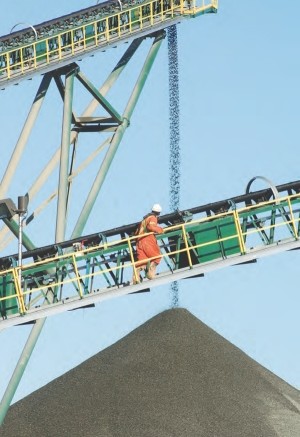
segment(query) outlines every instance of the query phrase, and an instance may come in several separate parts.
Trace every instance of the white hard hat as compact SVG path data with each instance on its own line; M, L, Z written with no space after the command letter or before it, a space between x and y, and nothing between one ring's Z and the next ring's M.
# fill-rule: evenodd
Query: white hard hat
M154 204L152 208L153 213L154 212L161 213L162 209L162 207L158 204Z

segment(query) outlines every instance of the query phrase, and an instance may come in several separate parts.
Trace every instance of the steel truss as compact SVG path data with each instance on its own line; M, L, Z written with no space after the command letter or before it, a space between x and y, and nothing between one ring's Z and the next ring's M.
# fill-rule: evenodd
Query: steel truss
M31 201L47 184L48 180L58 166L59 172L57 188L25 219L28 226L52 201L57 199L55 242L60 243L65 240L68 217L71 201L74 197L73 182L78 173L84 169L106 148L106 152L77 220L71 236L73 239L81 236L123 136L130 122L131 117L142 90L165 35L163 29L184 19L217 12L218 0L179 1L149 0L141 4L133 2L125 2L126 10L109 9L102 17L101 5L89 8L84 12L73 13L71 17L62 17L36 27L30 25L28 29L0 38L0 83L3 88L40 74L44 75L0 185L0 199L5 197L9 191L13 178L45 100L50 84L54 82L60 93L63 103L61 144L28 190L27 195ZM99 90L80 70L76 60L125 41L133 41ZM105 97L134 55L146 36L153 41L122 115ZM0 405L0 426L3 421L45 322L45 317L41 317L34 325L12 376ZM75 169L75 160L78 149L78 134L99 132L106 137L100 146ZM77 115L73 109L74 87L75 81L79 81L93 99L81 116ZM5 227L0 230L0 248L2 252L9 243L10 238L8 231L18 238L19 232L18 222L4 218ZM29 251L35 249L35 244L26 233L22 232L23 246ZM99 105L107 114L103 117L92 116ZM49 304L53 304L56 298L55 292L46 297ZM53 28L47 24L54 25L56 30L53 36Z
M35 181L28 190L27 194L30 200L46 185L49 177L58 166L59 170L59 176L57 188L26 220L26 225L30 224L42 209L48 206L57 197L57 204L55 238L56 243L64 241L66 237L66 228L70 203L76 196L72 190L72 182L76 175L75 162L79 134L83 134L87 132L97 132L106 136L103 142L78 168L83 169L98 155L100 149L106 148L106 152L86 198L72 233L72 238L80 236L89 217L118 148L129 124L132 115L158 52L165 37L165 32L161 30L149 36L152 40L152 44L147 54L124 110L122 114L104 97L114 85L126 66L130 63L145 37L138 38L134 40L108 76L99 90L81 71L76 63L67 66L47 73L44 75L29 112L26 120L3 177L0 187L0 198L4 198L9 188L43 104L51 82L55 83L60 93L63 105L61 144ZM0 407L0 424L2 423L38 338L46 319L40 319L33 327L2 401ZM81 116L76 115L73 108L74 86L75 79L82 85L93 98ZM3 250L7 242L7 235L10 230L18 239L18 223L14 219L10 220L4 218L5 226L0 232L0 241ZM37 246L24 231L22 237L24 246L28 251L33 249ZM105 110L107 115L103 117L93 117L94 112L98 106Z

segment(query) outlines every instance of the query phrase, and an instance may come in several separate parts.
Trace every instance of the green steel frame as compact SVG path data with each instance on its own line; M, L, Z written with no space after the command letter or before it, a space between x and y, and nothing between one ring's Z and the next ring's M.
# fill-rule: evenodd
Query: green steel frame
M212 12L217 12L218 0L198 0L185 3L181 0L165 3L161 0L151 0L101 19L72 28L54 35L50 35L1 52L0 61L0 84L2 88L40 74L44 75L8 164L0 185L0 198L5 198L27 145L30 136L45 100L50 84L54 82L59 90L63 101L63 112L61 144L27 192L30 199L34 198L48 180L53 171L59 166L59 182L57 188L26 220L27 226L39 212L57 198L57 206L55 239L57 243L64 241L71 194L72 181L76 175L73 170L75 153L79 134L92 131L112 133L80 167L85 168L97 155L100 149L107 147L107 151L81 211L72 234L73 238L81 235L126 129L165 35L163 29L184 19ZM115 83L146 37L151 38L153 42L122 116L104 97ZM85 55L89 56L98 50L115 45L123 41L131 41L130 45L99 90L83 75L75 61ZM0 426L3 421L45 322L45 316L36 321L17 364L0 405ZM123 273L118 269L114 272L108 271L99 254L86 260L86 276L83 280L79 279L81 267L74 263L74 268L78 279L75 287L82 298L92 286L89 277L97 267L102 273L102 277L118 283L123 280ZM22 312L28 311L22 297L23 291L15 282L15 269L11 274L1 278L1 304L7 317L14 313L14 289L17 294L16 300L22 305ZM80 117L73 113L74 83L77 79L89 92L94 98ZM5 226L0 231L0 246L2 250L6 247L8 230L18 238L18 225L16 221L4 219ZM49 305L53 305L62 298L59 281L50 292L41 291L41 295ZM109 113L103 121L92 115L99 104ZM62 266L56 277L60 281L72 278L71 272ZM34 249L35 245L23 231L22 236L23 246L28 250ZM53 265L48 265L45 274L51 276L57 267ZM117 266L123 265L123 249L117 255ZM124 13L128 17L125 26L121 26ZM81 37L77 40L76 32L80 31ZM40 282L34 278L35 285Z
M55 241L59 242L64 240L67 220L68 205L70 201L70 190L72 182L73 153L70 160L70 143L75 147L79 134L89 131L90 124L95 120L91 115L99 103L108 113L107 119L99 121L97 118L98 132L107 131L107 120L110 124L109 129L111 136L103 142L102 147L107 146L107 152L101 164L97 175L92 185L73 232L72 236L80 236L91 212L114 157L122 139L155 59L165 36L163 29L152 36L153 42L147 55L136 83L133 88L122 117L104 97L108 90L112 87L143 41L143 38L138 38L132 42L99 91L86 79L75 63L52 72L45 73L24 126L1 183L0 196L5 197L4 193L8 190L38 115L52 79L54 80L59 89L63 99L63 121L61 145L28 192L31 199L47 181L49 175L59 164L59 180L57 192L57 205ZM33 328L0 405L0 423L2 423L45 321L45 319L39 319ZM73 113L72 105L73 95L73 85L76 78L91 92L93 99L84 112L83 116L77 118ZM18 225L14 220L3 220L8 227L1 229L2 238L6 235L8 228L18 237ZM23 234L23 246L29 250L35 247L24 231ZM56 292L47 298L49 302L55 302ZM61 77L65 78L65 86ZM110 123L113 118L114 124ZM51 200L56 197L52 195Z
M36 320L42 307L43 313L54 314L59 306L68 307L67 303L72 302L73 308L84 306L84 301L92 295L94 299L104 294L108 289L128 287L127 293L133 292L136 288L132 283L132 278L136 273L136 264L135 249L137 237L128 235L121 239L114 236L108 238L103 234L99 234L100 243L85 245L84 238L82 243L74 243L72 248L63 249L56 244L54 254L47 253L44 259L41 255L33 263L30 259L20 267L16 265L0 272L0 308L2 319L0 326L21 323L25 315L27 320ZM300 194L298 193L247 206L216 214L208 217L193 219L187 213L186 220L179 224L166 227L163 234L156 236L161 248L162 256L159 273L171 282L175 273L179 271L190 274L189 270L198 270L208 264L218 269L223 261L230 260L235 263L243 263L243 258L248 255L259 256L262 249L273 251L274 247L284 250L292 243L294 248L300 245ZM18 279L21 270L22 290ZM147 279L142 286L149 285ZM156 279L150 283L156 286Z
M125 4L123 8L117 12L113 11L95 20L84 22L80 25L70 23L68 29L58 30L54 33L51 25L48 34L39 38L36 31L34 41L30 36L30 41L1 52L0 59L0 85L5 86L17 82L34 74L56 69L61 65L68 65L81 57L120 42L152 33L188 18L192 18L207 13L216 13L218 6L218 0L192 0L188 1L182 0L150 0L137 3ZM35 31L34 26L31 27Z

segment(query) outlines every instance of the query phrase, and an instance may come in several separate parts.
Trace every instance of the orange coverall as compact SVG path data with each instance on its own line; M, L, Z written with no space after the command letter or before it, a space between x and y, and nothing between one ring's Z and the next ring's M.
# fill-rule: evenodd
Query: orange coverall
M141 268L146 268L148 261L148 259L157 256L159 257L150 260L151 263L158 265L161 259L161 253L155 235L151 234L137 239L136 249L137 251L137 258L139 262L136 265L136 267ZM150 214L144 217L137 230L136 235L141 235L150 232L154 232L160 234L164 232L163 228L160 227L157 223L157 218L155 214Z

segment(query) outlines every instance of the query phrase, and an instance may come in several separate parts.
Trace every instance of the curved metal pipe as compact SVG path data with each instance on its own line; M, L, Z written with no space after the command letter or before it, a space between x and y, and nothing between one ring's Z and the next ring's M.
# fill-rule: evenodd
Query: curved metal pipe
M246 188L246 194L249 194L249 192L252 182L253 182L257 179L259 179L263 180L268 184L269 184L272 191L275 199L279 198L279 193L275 185L270 180L263 176L254 176L249 182Z
M35 35L35 38L37 41L38 37L37 32L34 27L34 26L29 23L25 22L22 22L18 23L14 26L12 28L10 32L11 34L13 30L19 25L28 25L33 31Z

